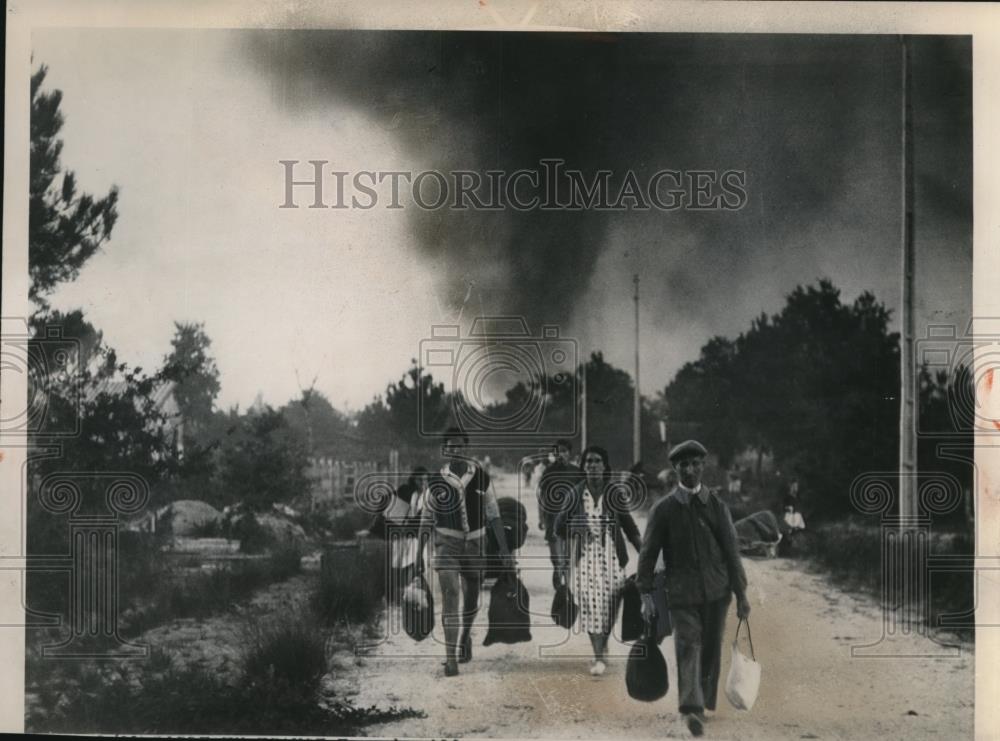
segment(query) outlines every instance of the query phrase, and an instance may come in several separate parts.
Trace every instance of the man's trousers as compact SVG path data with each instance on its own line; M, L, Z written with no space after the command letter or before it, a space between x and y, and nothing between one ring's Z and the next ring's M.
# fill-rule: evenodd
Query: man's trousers
M679 712L692 713L715 709L721 661L722 643L731 596L727 595L723 599L707 602L697 606L670 608L673 623L678 677Z

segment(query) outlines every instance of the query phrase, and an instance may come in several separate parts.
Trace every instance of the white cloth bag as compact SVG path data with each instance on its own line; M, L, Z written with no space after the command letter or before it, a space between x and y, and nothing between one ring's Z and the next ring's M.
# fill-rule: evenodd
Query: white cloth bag
M731 705L738 710L750 710L756 701L759 689L761 674L761 665L756 662L750 635L749 623L742 619L738 626L736 635L732 645L732 660L725 686L725 693ZM740 628L745 621L747 625L747 636L750 646L751 658L740 652L737 645Z

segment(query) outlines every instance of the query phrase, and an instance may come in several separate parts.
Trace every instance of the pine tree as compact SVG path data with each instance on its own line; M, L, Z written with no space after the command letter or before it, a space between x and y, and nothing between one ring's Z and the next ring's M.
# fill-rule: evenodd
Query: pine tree
M112 187L106 196L98 198L86 193L78 193L74 171L63 169L60 159L63 143L58 137L64 123L60 107L62 95L59 89L43 93L42 88L48 69L43 64L31 78L31 124L29 220L29 267L31 282L29 297L41 309L47 308L46 296L60 283L74 280L82 267L110 237L117 218L118 187Z

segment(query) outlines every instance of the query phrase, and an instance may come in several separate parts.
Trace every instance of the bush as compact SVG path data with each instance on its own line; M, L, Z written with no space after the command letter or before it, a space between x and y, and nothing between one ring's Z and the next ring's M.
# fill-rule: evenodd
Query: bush
M382 563L374 556L363 560L361 547L349 548L329 549L323 556L324 561L318 585L311 598L313 609L321 619L331 624L342 621L369 622L384 606L384 583Z
M802 545L805 557L832 577L834 582L846 588L864 592L882 599L884 561L882 547L882 532L880 527L862 524L852 519L833 524L825 524L804 533L795 541ZM971 567L949 572L931 573L929 581L930 601L929 625L934 628L943 628L970 640L974 638L974 630L969 627L952 627L942 620L942 616L953 613L963 613L974 609L974 576ZM945 556L969 556L975 551L971 535L931 533L930 555ZM892 580L893 584L900 585L904 580L900 577ZM889 600L897 600L897 595L889 594Z
M345 701L321 703L317 693L319 662L309 657L309 672L301 672L287 665L281 669L289 680L278 686L273 682L259 682L259 669L269 652L319 647L317 655L326 667L320 631L286 626L265 628L259 635L270 637L247 652L247 660L242 674L233 682L225 674L195 666L177 668L166 654L155 651L149 662L99 665L87 662L56 662L29 656L30 689L39 696L26 712L25 729L32 733L114 734L283 734L341 736L356 735L368 724L424 715L410 709L357 708Z
M365 530L370 526L372 519L371 515L356 507L349 507L332 515L330 529L335 540L347 540L354 539L358 531Z
M144 609L137 610L130 621L122 629L123 635L134 636L172 619L193 617L202 618L228 610L241 601L247 599L257 590L269 584L282 581L300 573L302 552L296 544L288 543L277 548L266 558L236 562L230 566L210 571L198 571L186 575L163 573L153 582L156 588Z
M325 509L314 509L316 510L307 511L294 518L294 521L301 526L306 533L311 536L326 536L333 532L333 519L329 511Z
M248 513L235 520L228 529L229 538L240 540L240 552L251 554L261 553L274 543L272 534L258 522L254 514Z
M327 662L324 636L317 625L302 615L284 614L279 619L266 622L252 620L244 626L242 641L242 659L244 678L250 684L276 692L292 692L305 696L312 696L318 691L320 681L326 672Z

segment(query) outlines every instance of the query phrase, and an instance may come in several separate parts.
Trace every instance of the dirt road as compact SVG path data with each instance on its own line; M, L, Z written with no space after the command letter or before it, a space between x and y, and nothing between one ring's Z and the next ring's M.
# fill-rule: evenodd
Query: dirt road
M872 601L845 595L789 560L745 560L753 612L751 618L756 655L763 668L761 694L752 712L735 711L720 693L720 706L706 728L706 737L725 739L870 739L972 738L974 679L972 647L967 644L952 656L927 638L914 634L881 642L874 652L890 656L852 658L852 646L878 642L883 633L882 613ZM360 705L402 705L424 710L428 717L372 727L370 735L397 737L616 738L688 737L677 716L676 675L672 638L661 644L670 669L671 692L660 702L646 704L628 698L623 679L628 646L618 643L606 675L595 679L588 674L590 654L587 636L555 627L548 615L552 594L548 557L530 496L524 498L532 529L519 560L534 615L531 643L482 647L489 595L485 589L475 635L474 660L455 678L443 677L440 619L433 636L418 644L401 632L388 636L364 659L342 656L333 674L338 693L348 694ZM500 496L517 496L514 476L497 475ZM727 628L728 644L736 627L734 607ZM730 650L726 647L722 677L728 672ZM633 552L627 572L634 571L637 560Z

